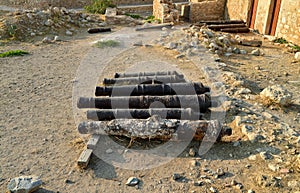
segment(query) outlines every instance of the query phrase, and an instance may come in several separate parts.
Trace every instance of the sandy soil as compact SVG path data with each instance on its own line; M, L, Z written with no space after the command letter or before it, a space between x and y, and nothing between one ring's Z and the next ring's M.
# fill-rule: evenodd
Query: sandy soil
M44 183L38 193L65 192L209 192L211 187L215 187L220 192L245 192L250 189L260 192L296 192L297 188L287 187L288 181L299 178L299 170L288 174L283 174L266 169L268 163L260 159L249 161L249 155L256 152L256 148L271 148L279 151L278 147L284 147L283 144L252 143L246 140L241 142L241 146L234 147L232 143L244 137L237 131L232 136L217 144L204 156L191 157L187 156L189 147L179 156L167 164L154 169L136 171L123 169L114 167L93 156L89 166L86 170L79 169L76 165L76 161L85 145L77 131L73 117L72 100L72 89L73 83L76 78L76 72L81 62L88 54L91 48L90 42L99 39L101 35L88 36L81 34L67 41L50 44L33 43L35 44L13 42L0 47L0 52L12 49L22 49L30 52L30 54L22 57L6 58L0 58L1 93L0 146L0 188L1 192L5 191L7 184L11 178L22 175L35 175L40 176ZM266 56L257 57L253 56L222 58L227 65L226 70L238 72L249 80L257 83L260 89L272 83L285 83L286 87L294 93L295 105L283 110L272 110L273 113L298 129L299 124L293 120L299 111L299 62L293 62L293 54L287 52L285 48L268 44L262 49ZM203 75L195 68L191 62L184 59L180 61L173 57L178 53L155 47L138 47L123 52L116 57L107 68L106 76L111 76L114 72L122 71L136 63L154 58L175 65L171 68L179 69L191 80L200 80L205 83ZM259 179L262 175L277 177L282 177L283 188L271 186L259 186ZM130 176L137 176L141 181L139 188L124 185ZM232 187L226 187L233 179L243 184L243 190ZM177 182L172 179L173 173L178 173L185 177L186 182ZM222 167L226 174L222 177L215 179L212 173ZM203 186L194 186L194 182L201 181L205 182ZM199 147L199 142L195 141L189 145L195 148ZM194 165L196 159L200 165Z

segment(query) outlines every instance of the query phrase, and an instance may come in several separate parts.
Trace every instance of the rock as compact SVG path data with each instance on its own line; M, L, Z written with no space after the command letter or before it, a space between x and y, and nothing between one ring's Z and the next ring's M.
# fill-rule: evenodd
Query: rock
M190 164L192 167L196 167L200 165L200 163L196 160L192 160L190 163Z
M135 186L139 183L139 179L135 177L131 177L127 180L126 185L131 186Z
M185 57L185 55L183 54L179 54L174 57L177 59L179 59Z
M260 50L258 49L256 49L252 51L251 54L255 56L259 56L260 54Z
M217 174L219 178L220 177L224 175L225 175L225 173L222 168L218 168L217 170Z
M194 157L195 157L196 153L194 149L195 148L190 148L189 152L189 156Z
M204 32L201 32L209 38L213 38L214 37L214 33L210 31L206 30L202 31Z
M44 24L44 25L49 27L52 26L54 22L50 19L48 19Z
M296 52L295 57L296 60L299 61L300 61L300 52Z
M240 183L238 183L234 186L239 189L243 189L243 185Z
M232 56L232 53L225 53L224 56L228 57Z
M48 37L46 37L41 41L44 43L51 43L52 40Z
M237 91L237 94L241 95L242 94L249 94L253 92L249 89L247 88L241 88L241 89Z
M255 191L251 189L246 192L248 193L255 193Z
M260 94L260 96L266 97L283 106L287 106L287 105L291 104L292 98L292 93L286 90L283 86L279 85L272 85L274 86L269 86L263 90Z
M33 32L32 31L30 35L33 36L35 36L37 34Z
M263 112L262 114L264 118L268 119L272 119L274 116L271 114L267 112Z
M239 183L237 181L233 179L230 184L233 186L237 185Z
M254 161L256 160L256 155L252 155L248 157L249 160Z
M55 36L54 39L54 41L62 41L62 40L59 36Z
M210 191L213 193L217 193L218 192L216 188L212 187L211 186Z
M269 160L273 159L273 156L268 152L261 152L260 155L263 160Z
M244 54L243 55L247 54L247 51L245 50L240 50L240 54Z
M274 172L278 171L279 170L279 166L278 166L274 164L268 164L268 168Z
M203 186L204 184L204 182L202 181L196 181L198 182L194 182L194 186Z
M141 41L137 41L139 42L136 42L132 45L135 46L143 46L143 42Z
M240 49L236 47L234 48L233 48L232 52L236 54L240 54Z
M22 177L18 177L11 180L7 186L7 189L12 193L30 193L35 191L39 189L42 184L42 182L38 177L34 176L20 176Z
M70 36L74 35L73 34L71 31L67 30L66 31L66 35Z
M176 180L175 181L180 179L181 177L181 175L177 173L174 173L172 177L174 179L172 180Z
M106 8L105 16L107 16L112 17L117 15L117 9L116 8L112 8L108 7L109 8Z
M113 150L109 148L109 149L106 150L107 155L108 154L112 154L113 152Z
M237 141L232 144L234 145L232 146L237 147L241 145L240 141Z
M52 10L54 14L59 15L61 13L59 8L58 7L54 7Z
M174 42L170 42L169 45L168 43L166 47L169 49L176 49L178 44Z

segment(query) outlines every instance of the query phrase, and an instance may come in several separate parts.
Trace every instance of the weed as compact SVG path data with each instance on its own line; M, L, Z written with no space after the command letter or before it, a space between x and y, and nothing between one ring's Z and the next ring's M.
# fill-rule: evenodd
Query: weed
M20 50L12 50L10 51L5 52L1 53L0 54L0 58L6 57L21 56L26 55L24 54L29 54L28 52Z
M93 0L91 4L84 7L85 10L90 13L99 14L104 14L106 10L106 8L111 7L115 7L117 6L113 4L111 0Z
M120 45L119 42L112 40L108 40L104 41L99 41L93 45L98 48L112 47L116 47Z
M14 38L16 34L17 27L14 25L10 25L8 28L8 32L9 36Z
M300 51L300 46L296 45L294 45L290 47L295 50Z
M145 20L145 22L150 23L155 23L153 22L161 23L161 20L159 19L155 19L155 16L151 15L153 16L148 16Z
M135 19L139 19L143 17L142 16L135 14L125 13L125 15Z
M275 43L286 44L289 42L285 39L281 37L282 38L278 38L274 40Z

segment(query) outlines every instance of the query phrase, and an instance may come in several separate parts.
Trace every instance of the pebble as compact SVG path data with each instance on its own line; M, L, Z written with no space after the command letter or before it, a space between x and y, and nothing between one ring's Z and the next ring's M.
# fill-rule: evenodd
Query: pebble
M236 48L233 48L232 52L236 54L240 54L241 52L239 48L235 47Z
M295 57L296 60L300 61L300 52L296 52Z
M70 31L68 30L67 29L65 34L69 36L72 36L74 34Z
M240 50L240 54L244 54L243 55L247 54L247 51L245 50Z
M273 159L273 156L268 152L261 152L260 155L263 160L269 160Z
M135 177L131 177L127 180L126 185L131 186L135 186L139 183L139 179Z
M259 56L260 54L260 50L258 49L256 49L252 51L251 54L255 56Z
M174 179L172 180L177 180L181 178L181 175L177 173L174 173L172 177Z
M218 168L217 171L217 175L220 177L224 175L225 175L225 173L222 168Z
M217 189L213 187L211 187L210 190L211 192L216 193L217 193Z
M42 184L42 182L38 177L34 176L19 176L21 177L14 178L8 183L7 188L11 193L28 193L33 192L39 189Z
M274 172L278 171L279 170L279 166L278 166L274 164L268 164L268 168Z
M198 182L194 182L194 186L203 186L204 184L204 182L202 181L196 181Z
M243 189L243 185L240 183L238 183L234 186L239 189Z
M107 149L106 152L108 154L112 154L113 152L113 150L111 149Z
M255 193L255 191L251 189L246 192L248 193Z
M195 148L190 148L189 152L189 156L194 157L195 157L196 153L197 152L193 149Z
M55 36L54 39L54 41L62 41L62 40L59 36Z
M46 37L41 41L44 43L51 43L52 40L48 37Z
M241 145L240 141L237 141L232 144L234 145L232 146L237 147Z

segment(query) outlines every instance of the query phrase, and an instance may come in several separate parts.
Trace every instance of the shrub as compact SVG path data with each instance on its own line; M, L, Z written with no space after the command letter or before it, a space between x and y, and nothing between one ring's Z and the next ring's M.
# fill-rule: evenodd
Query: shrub
M12 50L10 51L5 52L1 53L0 54L0 58L7 57L18 56L22 56L26 54L30 54L28 52L20 50Z
M117 6L113 4L111 0L92 0L92 3L91 4L84 7L85 10L90 13L99 14L104 14L106 10L106 8L111 7L115 7Z

